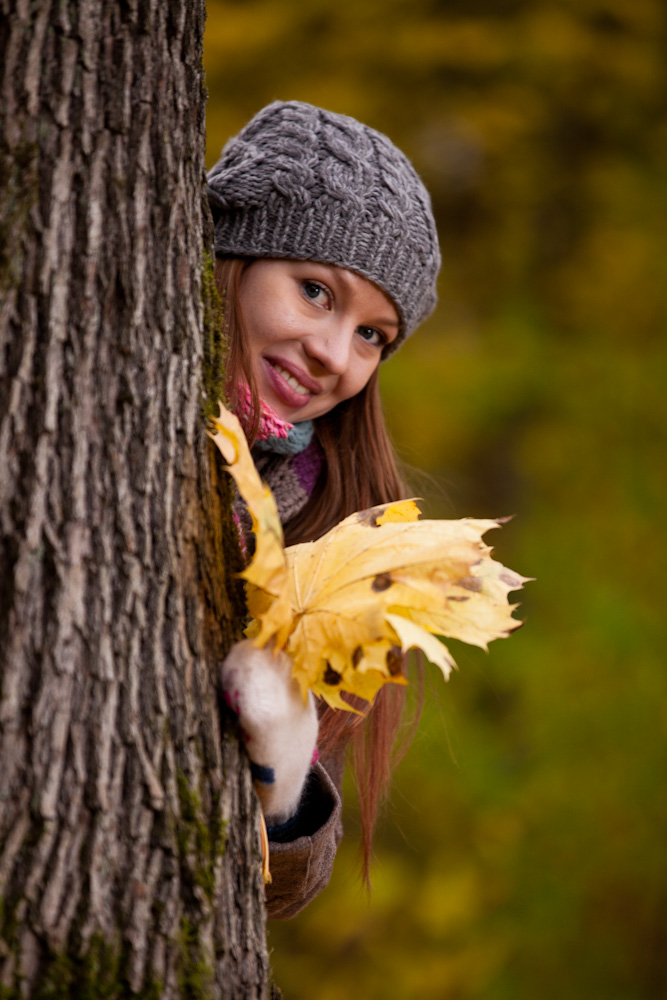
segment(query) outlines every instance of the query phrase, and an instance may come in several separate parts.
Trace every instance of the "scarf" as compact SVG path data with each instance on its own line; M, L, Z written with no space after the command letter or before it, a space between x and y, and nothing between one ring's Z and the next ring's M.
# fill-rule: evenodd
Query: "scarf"
M292 424L278 416L264 401L260 401L260 417L256 441L252 449L252 456L261 478L270 488L275 498L280 518L283 525L302 510L311 496L323 465L323 452L314 434L313 421L308 421ZM237 494L234 504L234 518L237 524L243 554L248 557L254 549L251 518L243 501ZM251 397L249 389L245 386L245 392L241 394L236 410L243 429L247 432L252 423Z

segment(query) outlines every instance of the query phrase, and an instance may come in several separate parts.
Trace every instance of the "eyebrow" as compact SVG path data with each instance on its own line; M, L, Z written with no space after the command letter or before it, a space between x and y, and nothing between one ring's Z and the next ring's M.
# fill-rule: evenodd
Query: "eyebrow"
M341 280L350 289L353 279L348 275L347 269L338 265L328 264L320 264L324 267L333 269L336 272L338 280ZM398 329L400 326L400 319L377 318L373 321L378 325L394 327ZM367 281L375 288L387 295L387 293L372 281L364 276L356 273L358 272L350 272L355 276Z

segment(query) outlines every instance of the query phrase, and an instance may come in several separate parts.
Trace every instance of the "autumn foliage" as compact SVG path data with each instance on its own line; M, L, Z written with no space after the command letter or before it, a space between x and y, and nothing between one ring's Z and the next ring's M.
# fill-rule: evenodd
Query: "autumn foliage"
M419 508L414 500L390 502L350 515L319 539L284 548L276 503L269 489L261 482L237 417L219 403L219 416L212 418L210 436L228 462L228 468L251 515L255 541L253 558L242 574L247 583L248 610L253 619L247 632L259 647L269 644L291 655L294 676L306 697L309 689L335 709L354 710L342 695L353 695L371 703L384 683L405 683L402 653L418 648L448 676L455 661L437 635L453 638L486 649L489 641L509 634L522 623L514 618L506 595L522 586L526 579L490 558L490 548L482 542L482 534L499 525L496 520L419 521Z
M486 653L450 642L461 670L426 703L419 733L398 774L395 796L378 840L371 905L349 891L355 876L355 813L350 811L332 885L299 919L270 931L276 977L289 997L443 1000L562 1000L657 1000L666 994L664 915L667 910L665 762L667 757L664 584L667 568L664 532L667 352L665 348L667 161L667 17L662 0L363 0L349 5L326 0L252 0L241 5L210 2L207 32L208 162L212 165L225 138L269 100L298 98L354 115L389 134L410 156L432 192L443 253L438 312L382 369L382 394L392 435L409 467L427 470L430 480L409 474L428 519L516 515L495 541L498 558L538 578L521 596L525 627Z

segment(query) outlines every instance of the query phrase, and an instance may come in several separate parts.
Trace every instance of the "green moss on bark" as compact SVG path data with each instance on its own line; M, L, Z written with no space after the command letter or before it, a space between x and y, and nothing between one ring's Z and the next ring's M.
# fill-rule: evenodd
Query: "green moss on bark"
M70 997L79 1000L111 1000L115 998L129 995L129 989L121 980L121 956L120 949L109 944L100 936L96 935L91 939L87 951L80 957L75 959L67 955L52 955L47 965L34 993L35 1000L65 1000Z
M190 884L191 891L197 888L203 891L210 902L214 901L216 868L225 850L227 834L227 825L220 815L220 795L214 794L211 800L210 815L206 815L200 794L190 784L185 774L179 771L177 775L180 815L176 821L176 834L182 878L185 885ZM203 949L198 921L187 915L181 919L180 938L179 989L182 1000L207 1000L212 997L215 977L213 968Z
M38 164L39 150L36 143L23 142L12 150L3 142L0 146L0 293L15 287L21 282L23 234L30 212L38 198Z
M177 826L177 838L181 867L185 878L189 878L205 892L208 899L213 902L215 886L215 868L226 849L227 825L220 815L220 799L218 794L213 796L210 819L205 817L200 796L190 785L186 776L180 771L178 777L178 789L181 813ZM190 859L195 860L193 866Z
M215 977L213 968L206 960L204 956L197 927L184 917L181 924L181 965L179 975L179 983L181 1000L209 1000L213 995Z
M224 305L215 282L213 257L205 251L202 262L202 297L204 316L204 342L202 404L205 417L210 417L218 412L217 401L225 399L225 362L228 346L224 328Z
M45 954L38 979L30 995L33 1000L159 1000L162 994L162 983L156 980L146 981L138 992L131 990L125 974L127 955L125 950L116 943L110 943L98 934L91 938L85 950L75 958L69 953L57 953L49 951ZM24 994L18 974L13 985L0 987L0 1000L23 1000Z

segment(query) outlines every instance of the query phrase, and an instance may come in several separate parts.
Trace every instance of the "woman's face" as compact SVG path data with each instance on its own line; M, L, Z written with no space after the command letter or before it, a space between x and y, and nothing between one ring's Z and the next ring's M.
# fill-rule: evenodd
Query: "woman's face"
M399 321L396 309L387 295L371 282L351 271L335 266L303 261L259 259L251 264L241 278L240 295L248 335L253 372L261 398L283 418L293 423L321 416L362 390L379 364L383 348L398 336Z

